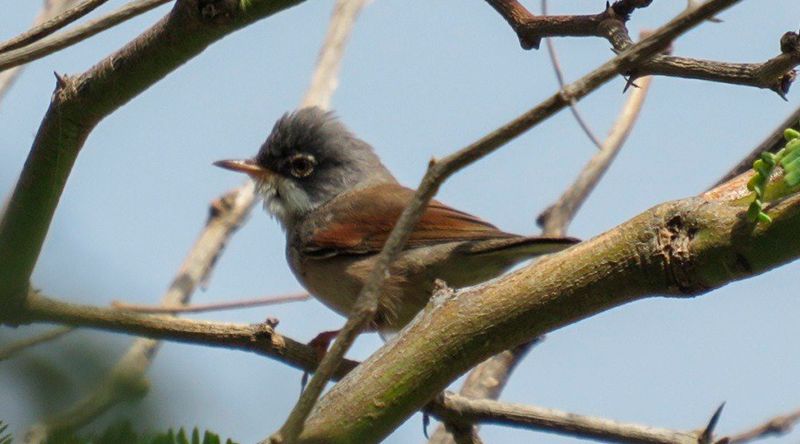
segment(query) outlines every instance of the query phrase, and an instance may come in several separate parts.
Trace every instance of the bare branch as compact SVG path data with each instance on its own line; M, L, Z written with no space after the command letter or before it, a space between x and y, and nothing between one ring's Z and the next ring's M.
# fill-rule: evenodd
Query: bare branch
M547 47L552 66L558 82L559 87L563 88L566 82L563 73L557 52L552 38L544 38ZM581 114L575 102L571 102L569 107L577 123L591 141L597 148L601 148L601 143ZM542 15L547 16L547 0L541 0Z
M0 53L19 48L25 46L43 38L79 19L108 1L109 0L85 0L84 2L77 5L57 16L51 18L21 34L4 42L0 43Z
M49 20L59 14L74 3L77 0L44 0L44 5L34 21L33 26L35 27ZM16 67L0 72L0 103L7 92L23 69L20 65ZM4 212L0 210L0 218Z
M63 302L45 297L41 295L33 294L29 296L29 317L30 321L56 323L85 328L92 328L144 337L252 352L278 360L293 367L304 370L312 370L317 367L319 360L317 353L312 347L276 333L273 325L267 323L250 325L192 320L163 315L152 315L126 312L110 308L88 306ZM335 372L335 378L340 378L359 363L346 359Z
M8 344L0 350L0 361L8 359L17 353L31 347L54 340L74 330L74 327L57 327L43 333Z
M474 399L446 392L428 406L432 414L448 419L455 418L462 422L506 425L610 442L634 442L644 444L698 444L700 432L683 432L630 423L623 423L603 418L580 415L546 408L510 403L505 403L487 399Z
M561 196L558 201L541 214L537 220L547 235L562 235L580 207L608 169L630 133L637 118L649 89L652 77L648 76L637 80L638 87L632 90L609 135L602 144L601 148L584 167L576 180Z
M770 89L784 97L796 76L792 68L800 64L800 46L797 41L797 34L790 32L781 37L781 54L763 63L727 63L671 56L656 56L642 63L633 70L623 69L618 72L633 79L647 75L660 75L696 79ZM541 38L553 36L605 37L617 51L622 51L633 43L624 24L635 9L648 6L652 0L620 0L613 3L602 12L594 15L550 16L535 16L515 0L486 0L505 18L517 35L524 49L538 48ZM692 6L688 12L702 6Z
M345 47L361 9L366 5L367 0L349 0L336 2L329 26L319 54L316 67L309 87L301 102L300 107L316 106L326 109L330 107L330 100L338 84L338 74Z
M24 64L51 54L88 38L136 16L140 15L172 0L134 0L116 11L98 19L91 21L59 34L54 35L18 49L0 53L0 71Z
M751 429L723 439L716 441L719 444L742 444L769 437L783 435L789 433L792 429L800 420L800 409L785 415L777 416Z
M112 302L112 307L120 310L140 313L159 314L193 313L237 309L278 304L289 302L302 301L308 300L311 296L306 293L299 293L279 296L272 296L234 301L201 304L181 305L170 306L164 305L148 305L134 304L117 301Z
M474 368L467 377L460 391L460 395L466 397L474 399L497 399L508 381L511 373L532 348L544 339L538 338L511 349L504 351L491 357ZM429 440L427 444L449 444L457 441L452 429L457 423L452 420L455 415L448 415L449 423L444 426L440 425ZM469 423L459 423L456 430L462 430L466 429L473 430L477 433L476 427Z

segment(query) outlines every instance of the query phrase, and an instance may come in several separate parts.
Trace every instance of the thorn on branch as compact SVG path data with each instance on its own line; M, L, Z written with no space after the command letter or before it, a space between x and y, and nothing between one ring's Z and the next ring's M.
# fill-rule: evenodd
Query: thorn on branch
M796 79L797 78L797 74L796 70L791 70L783 75L776 83L773 87L772 90L776 92L783 100L788 102L787 95L789 91L791 86Z
M703 431L698 438L698 444L709 444L712 442L714 429L715 429L718 423L720 417L725 405L724 401L716 410L710 419L707 425Z
M60 90L65 88L67 84L68 80L68 76L65 74L59 74L58 72L54 71L53 73L56 79L56 81L57 89Z

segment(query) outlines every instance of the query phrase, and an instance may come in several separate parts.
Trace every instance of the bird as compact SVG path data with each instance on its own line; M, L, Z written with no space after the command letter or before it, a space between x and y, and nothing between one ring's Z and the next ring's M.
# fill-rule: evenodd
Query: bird
M356 136L331 112L315 107L306 107L283 115L275 124L271 132L254 157L242 160L223 160L215 162L216 166L247 174L254 180L256 192L268 213L275 217L286 233L286 257L291 270L299 281L312 295L341 315L348 316L382 248L401 213L415 195L414 191L401 185L381 161L371 146ZM519 262L541 255L560 251L578 242L576 238L522 236L502 231L490 223L433 199L427 206L399 256L391 266L371 328L387 335L395 334L423 308L432 295L435 280L443 280L450 288L461 288L478 284L498 276Z

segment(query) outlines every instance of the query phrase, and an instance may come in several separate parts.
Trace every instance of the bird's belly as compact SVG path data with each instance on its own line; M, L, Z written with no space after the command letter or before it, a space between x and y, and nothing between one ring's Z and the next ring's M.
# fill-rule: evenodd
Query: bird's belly
M361 282L348 271L355 261L350 258L343 258L337 257L322 259L302 259L295 255L289 254L289 260L290 268L303 286L315 297L327 306L343 316L348 316L361 288Z
M450 287L459 288L476 284L501 274L513 261L498 261L489 266L484 259L477 257L467 257L453 252L454 244L443 244L437 246L404 251L392 266L389 277L382 290L375 326L382 330L398 330L410 321L425 305L431 296L435 279L443 279ZM288 250L287 255L291 269L304 287L319 300L343 316L348 316L361 289L376 261L377 254L347 256L343 255L326 258L304 258L297 251Z

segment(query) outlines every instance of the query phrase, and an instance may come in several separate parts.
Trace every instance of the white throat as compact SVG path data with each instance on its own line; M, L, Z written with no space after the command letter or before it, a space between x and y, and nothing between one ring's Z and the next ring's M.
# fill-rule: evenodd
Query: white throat
M268 213L277 219L285 230L292 226L295 220L300 216L311 210L313 206L307 193L302 189L293 181L286 178L275 176L271 176L267 179L256 182L256 192L264 201L264 207Z

